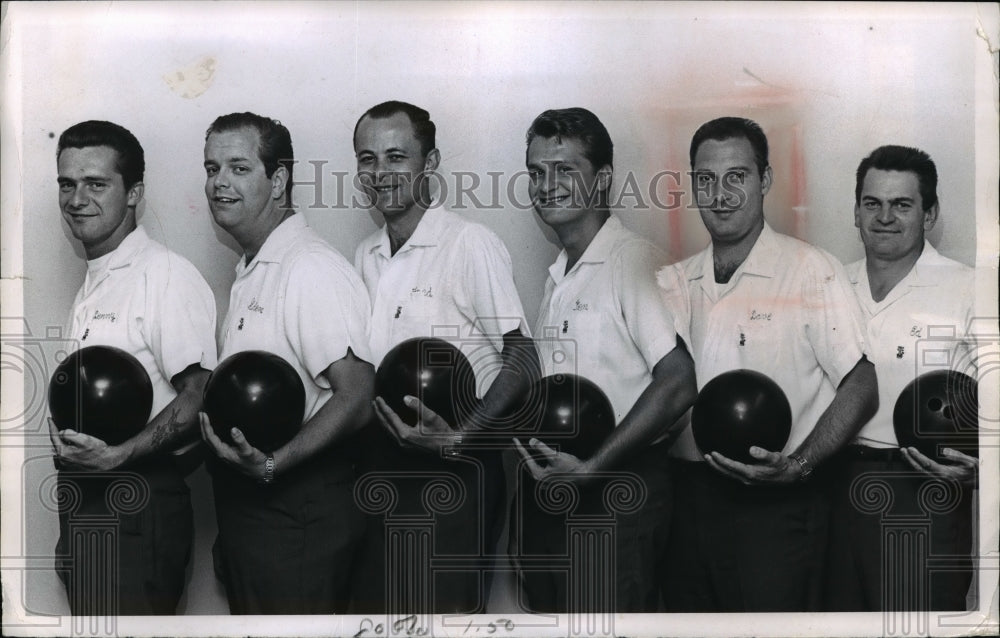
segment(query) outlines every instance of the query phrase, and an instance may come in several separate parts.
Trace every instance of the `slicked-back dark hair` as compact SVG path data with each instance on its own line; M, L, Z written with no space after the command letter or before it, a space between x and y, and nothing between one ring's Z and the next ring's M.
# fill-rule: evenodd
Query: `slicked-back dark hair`
M206 141L212 133L232 132L247 128L256 130L259 135L258 155L264 166L266 177L271 178L279 166L284 166L288 174L285 190L286 203L290 205L293 182L294 153L290 134L287 128L278 120L248 112L242 112L220 116L216 118L206 132Z
M917 176L923 209L928 210L938 202L936 190L938 179L935 163L926 152L915 148L895 145L885 145L876 149L859 164L856 174L856 205L859 205L865 177L870 169L875 169L887 171L912 172Z
M546 110L534 119L526 134L526 144L529 145L535 137L550 138L566 138L579 140L582 144L585 156L596 171L605 166L613 166L613 144L607 129L595 114L585 108L574 107L572 108Z
M65 148L83 148L105 146L116 151L115 169L121 174L126 190L143 180L145 166L143 149L135 136L127 129L117 124L107 121L89 120L71 126L60 135L57 146L57 159Z
M436 146L436 128L427 111L412 104L400 101L387 101L372 107L365 112L357 121L354 129L353 138L356 151L356 136L361 122L367 117L374 119L386 119L398 114L405 114L412 124L415 137L420 145L422 155L426 157Z
M759 177L763 178L765 172L769 165L769 154L767 138L760 126L755 122L749 119L737 117L721 117L705 123L698 128L692 139L689 152L690 165L694 166L696 153L701 144L707 140L722 141L733 139L746 139L751 145Z

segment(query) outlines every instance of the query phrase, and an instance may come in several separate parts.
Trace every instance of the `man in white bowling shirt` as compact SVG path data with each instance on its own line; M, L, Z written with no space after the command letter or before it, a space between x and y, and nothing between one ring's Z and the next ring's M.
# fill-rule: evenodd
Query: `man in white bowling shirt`
M88 272L72 306L69 335L81 348L96 345L114 346L134 356L148 373L153 389L153 407L146 428L120 445L108 445L98 438L68 429L57 431L50 418L51 435L61 482L81 496L76 509L60 511L60 538L56 553L66 561L60 571L73 615L113 615L174 614L182 593L193 540L193 517L184 468L175 463L177 447L197 443L197 416L208 371L216 365L214 296L193 264L150 238L136 220L136 207L143 198L144 150L128 129L109 121L86 121L68 128L59 138L57 156L60 207L71 233L84 247ZM74 523L86 532L89 516L117 518L112 556L86 547L87 535L76 536ZM120 479L131 485L136 500L149 499L145 506L131 513L115 508L112 481Z
M522 568L519 578L529 605L534 611L578 611L657 612L660 592L657 570L669 535L672 493L667 452L677 432L669 429L696 399L694 365L676 328L687 313L687 298L678 284L676 294L667 297L657 285L655 272L667 262L659 249L627 228L607 207L613 172L613 143L603 123L591 112L580 107L545 111L534 120L527 134L526 162L530 177L529 191L537 214L556 234L563 249L549 271L535 332L544 374L572 373L590 379L606 393L614 410L615 429L590 458L578 458L531 438L527 445L545 461L540 463L518 442L518 448L533 477L541 482L550 477L579 484L581 504L576 512L593 511L615 516L613 550L615 569L597 579L553 569ZM521 520L510 531L519 555L564 556L568 551L565 516L551 516L531 498L529 488ZM632 487L644 496L642 504L631 504L618 511L609 511L604 492L606 472L630 472L641 484ZM586 579L582 584L567 582L572 577ZM588 593L574 601L572 591Z
M698 449L688 427L673 447L676 493L670 544L663 567L666 605L669 611L712 612L801 611L819 609L828 503L813 476L830 456L851 439L877 408L875 368L865 357L864 334L853 292L840 263L824 251L772 230L764 218L763 201L773 181L766 136L754 121L726 116L700 126L690 144L693 189L701 217L711 237L710 247L661 273L661 286L672 291L679 277L690 299L690 345L700 389L722 372L747 368L770 376L785 392L792 409L791 433L783 450L749 449L755 463L738 463L714 451Z
M978 459L948 447L938 461L911 447L900 448L893 426L893 410L903 389L922 373L952 368L976 378L975 342L967 336L974 310L974 269L940 255L925 237L938 220L937 171L933 160L921 150L900 146L885 146L875 149L857 168L854 220L865 249L865 258L846 267L867 324L871 358L879 375L879 410L839 455L831 484L834 490L826 608L832 611L963 610L973 573L971 562L936 570L919 560L918 550L930 556L967 557L971 554L973 495L977 483ZM884 516L908 515L930 521L928 545L911 547L908 555L896 555L899 567L888 574L885 553L891 545L884 536ZM852 486L867 476L892 489L892 507L886 511L867 511L852 499ZM918 564L926 567L915 574L904 570ZM947 495L936 504L931 492Z
M507 412L516 406L537 374L537 359L514 282L510 256L497 235L481 224L471 222L431 200L429 175L439 167L440 154L436 147L436 128L427 111L406 102L392 101L374 106L359 118L353 135L360 183L386 224L358 245L355 262L372 298L370 342L373 358L378 363L394 345L413 337L438 337L458 347L475 366L478 406L454 431L425 423L419 428L388 428L402 448L422 450L427 472L451 472L465 484L466 501L455 513L436 515L437 552L441 554L492 555L503 524L505 481L498 447L509 442ZM479 572L471 569L438 574L432 608L440 613L482 611L489 589L480 586ZM360 609L380 609L384 582L372 582ZM372 560L381 560L384 550L379 520L373 520L370 544ZM375 461L375 469L398 469L400 463L420 462L413 459L393 460L391 451ZM453 455L452 462L441 464L441 453L463 442L463 453ZM381 399L376 399L376 409L388 427L391 412ZM366 575L385 578L384 569L373 568ZM396 483L404 489L419 490L418 485Z
M217 438L206 415L202 415L202 434L217 456L212 465L219 536L215 549L216 571L225 584L232 614L279 614L346 613L351 593L349 574L365 521L353 498L355 449L350 443L353 434L369 420L374 373L367 345L368 294L348 261L309 228L303 215L287 206L292 184L293 152L289 131L276 120L251 113L235 113L217 118L207 132L205 147L206 194L214 220L237 241L244 253L236 268L229 309L222 326L220 360L243 350L264 350L280 356L297 371L306 390L306 417L300 430L284 445L267 455L249 444L237 427L232 429L232 446Z

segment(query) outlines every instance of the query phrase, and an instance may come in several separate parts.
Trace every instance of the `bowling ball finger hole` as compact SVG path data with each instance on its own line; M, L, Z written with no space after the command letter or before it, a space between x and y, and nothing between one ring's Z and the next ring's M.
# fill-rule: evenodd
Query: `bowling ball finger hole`
M943 416L948 419L951 420L953 417L951 406L945 406L943 410Z
M929 400L927 405L929 410L936 412L941 410L943 406L942 400L937 398L933 398Z

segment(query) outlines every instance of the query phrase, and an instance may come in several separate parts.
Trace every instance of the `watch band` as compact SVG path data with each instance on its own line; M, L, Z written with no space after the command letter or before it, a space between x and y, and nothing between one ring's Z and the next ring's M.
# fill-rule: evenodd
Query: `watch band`
M461 447L464 441L464 436L460 432L454 440L452 445L449 450L445 454L444 456L453 458L458 457L462 455L462 451Z
M264 476L261 482L266 485L274 483L274 477L275 463L273 454L268 454L264 463Z
M801 473L798 479L799 482L807 481L813 472L813 467L811 463L800 455L794 453L789 455L789 458L797 462L801 469Z

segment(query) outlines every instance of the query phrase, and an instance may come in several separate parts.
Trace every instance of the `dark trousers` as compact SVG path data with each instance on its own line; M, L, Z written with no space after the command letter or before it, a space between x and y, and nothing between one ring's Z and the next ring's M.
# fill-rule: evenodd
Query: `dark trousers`
M180 472L167 462L155 461L129 471L104 473L59 471L59 491L67 499L59 514L60 534L56 549L57 561L56 570L66 589L71 613L77 615L173 615L183 591L193 539L193 518L189 490Z
M662 564L666 609L672 612L745 612L814 611L820 608L823 558L829 510L826 494L816 482L773 487L747 486L720 474L703 462L674 461L674 513L666 559Z
M899 450L848 446L832 463L834 474L831 481L833 508L827 571L826 608L830 611L863 611L964 610L973 572L972 551L972 489L930 478L916 471L903 459ZM935 567L929 564L928 559L945 563Z
M419 452L404 452L375 433L367 458L366 470L359 479L358 497L369 512L365 537L354 575L355 592L352 613L363 614L394 613L482 613L487 603L494 549L503 527L505 484L500 452L472 452L454 460L446 460Z
M519 597L521 606L535 612L612 612L633 613L657 611L659 596L658 560L665 551L672 508L672 492L666 447L659 445L648 448L631 460L623 470L634 477L610 476L580 490L552 484L549 495L539 494L540 485L525 471L519 472L518 492L511 509L510 545L512 558L518 565Z
M322 614L347 613L350 596L350 573L364 529L364 516L355 504L353 495L354 475L352 466L339 459L320 457L277 477L275 483L265 486L236 475L216 462L211 463L219 534L213 549L216 574L225 586L231 614Z

